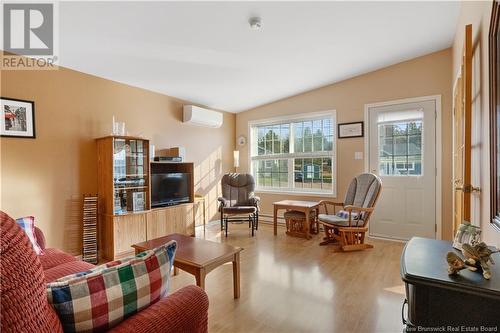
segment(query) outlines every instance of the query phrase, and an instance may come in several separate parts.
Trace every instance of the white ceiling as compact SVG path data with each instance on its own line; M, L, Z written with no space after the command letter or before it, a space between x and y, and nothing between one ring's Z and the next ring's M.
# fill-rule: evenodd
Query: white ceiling
M435 51L450 47L454 36L459 10L459 2L210 2L60 2L60 60L62 65L73 69L158 92L216 109L238 112ZM262 17L264 27L258 31L249 29L248 18L256 15Z

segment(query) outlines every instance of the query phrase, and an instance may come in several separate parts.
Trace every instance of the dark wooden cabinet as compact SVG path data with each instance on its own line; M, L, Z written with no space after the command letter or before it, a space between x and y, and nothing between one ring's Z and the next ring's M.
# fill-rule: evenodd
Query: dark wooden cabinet
M492 276L491 280L485 280L480 273L462 270L459 275L449 276L447 270L446 254L450 251L460 252L452 248L451 242L415 237L405 245L401 259L401 275L406 287L406 299L403 305L402 314L406 332L414 332L420 327L443 327L445 331L452 331L457 327L460 332L461 326L470 327L475 331L481 332L481 328L486 329L491 328L495 332L500 331L500 256L497 252L492 256L497 264L492 266Z

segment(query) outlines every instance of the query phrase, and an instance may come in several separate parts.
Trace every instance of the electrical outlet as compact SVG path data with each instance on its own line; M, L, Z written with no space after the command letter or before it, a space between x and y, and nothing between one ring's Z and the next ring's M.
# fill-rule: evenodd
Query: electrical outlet
M363 152L355 152L354 155L354 159L357 160L362 160L363 158Z

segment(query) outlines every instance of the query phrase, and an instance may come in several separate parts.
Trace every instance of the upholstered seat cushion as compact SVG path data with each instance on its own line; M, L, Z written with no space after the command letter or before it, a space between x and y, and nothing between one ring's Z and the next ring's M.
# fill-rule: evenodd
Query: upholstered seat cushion
M318 217L319 221L325 223L337 226L344 227L348 227L349 225L349 219L335 215L321 214L319 214ZM364 225L362 224L364 224L363 220L351 220L351 226L359 227Z
M231 207L225 207L223 210L225 215L226 214L235 214L233 215L240 214L251 214L257 212L257 208L253 206L235 206Z
M82 261L78 261L65 262L58 265L49 269L44 270L45 280L48 283L52 282L60 278L73 274L81 272L87 271L94 268L95 266L89 263Z
M65 263L78 261L76 257L55 248L46 248L43 255L39 255L38 257L41 263L44 270L47 270L57 266Z
M292 210L284 213L284 217L285 219L290 218L299 218L305 219L305 213L301 211ZM314 218L316 214L317 213L313 210L309 213L309 217L312 218Z

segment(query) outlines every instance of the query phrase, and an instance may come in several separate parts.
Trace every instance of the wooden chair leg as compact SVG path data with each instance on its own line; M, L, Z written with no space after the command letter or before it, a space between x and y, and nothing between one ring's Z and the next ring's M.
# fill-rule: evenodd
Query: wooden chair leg
M334 233L334 229L325 225L323 226L325 233L324 241L321 242L320 245L321 246L329 244L336 242L336 241L332 234Z
M222 210L221 209L221 214L220 221L221 231L225 230L224 229L224 215Z
M255 223L253 215L253 213L250 218L252 222L251 224L252 236L253 238L254 234L254 231Z
M225 220L225 235L227 238L228 234L228 217L226 217Z

